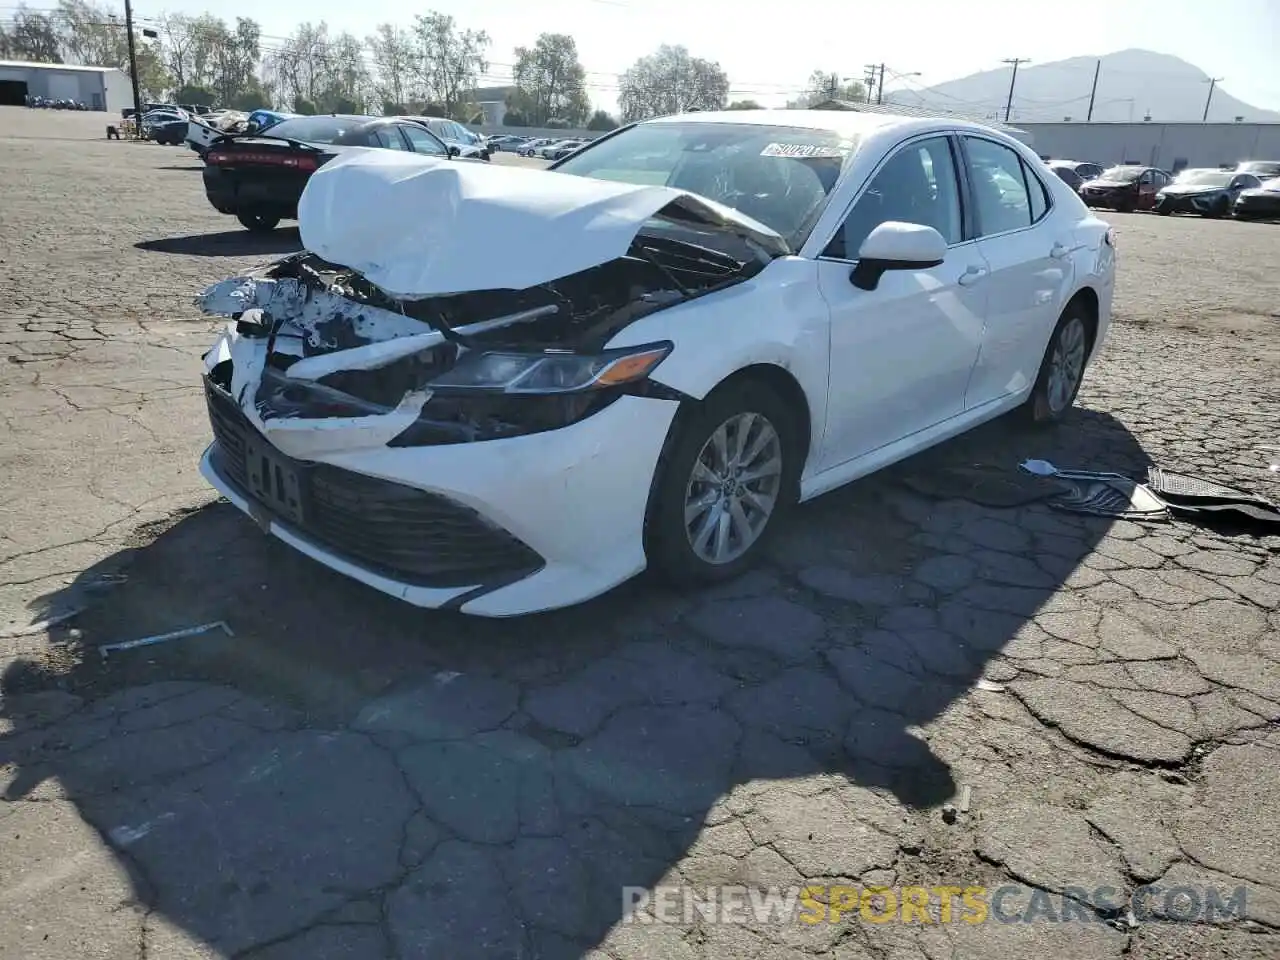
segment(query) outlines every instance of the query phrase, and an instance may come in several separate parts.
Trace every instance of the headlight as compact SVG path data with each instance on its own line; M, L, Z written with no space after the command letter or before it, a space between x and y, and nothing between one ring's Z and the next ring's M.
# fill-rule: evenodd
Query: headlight
M642 380L673 350L670 342L610 351L595 355L583 355L568 353L530 353L475 351L464 354L453 368L430 382L430 387L437 390L470 390L510 394L540 395L574 393L624 385Z

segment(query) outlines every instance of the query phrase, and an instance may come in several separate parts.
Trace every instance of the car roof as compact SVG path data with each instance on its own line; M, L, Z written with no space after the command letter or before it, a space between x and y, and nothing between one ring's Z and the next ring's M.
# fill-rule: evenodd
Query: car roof
M859 138L891 128L900 128L905 135L941 128L1000 134L1010 136L1008 132L981 123L952 116L940 115L935 117L851 110L819 110L762 109L748 110L695 112L656 118L641 122L646 124L681 123L722 123L809 129L831 132L844 137Z

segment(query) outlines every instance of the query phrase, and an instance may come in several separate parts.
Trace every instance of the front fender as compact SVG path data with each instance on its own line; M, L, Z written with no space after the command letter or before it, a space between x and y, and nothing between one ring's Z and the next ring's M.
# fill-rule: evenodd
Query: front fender
M665 340L676 346L650 378L700 401L732 375L749 366L768 363L790 373L807 399L812 427L811 449L818 449L825 424L830 348L830 313L818 290L815 262L798 257L785 257L775 260L754 277L737 285L643 317L617 334L607 346L624 347Z

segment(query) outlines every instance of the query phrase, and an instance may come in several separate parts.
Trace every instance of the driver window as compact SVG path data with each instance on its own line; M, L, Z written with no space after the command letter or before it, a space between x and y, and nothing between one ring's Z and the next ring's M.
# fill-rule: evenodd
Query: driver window
M825 256L855 260L862 244L874 228L885 222L896 221L926 225L938 230L950 246L963 240L958 180L948 137L935 137L910 144L893 155L875 176L854 205L842 227L826 250Z
M443 157L448 155L447 148L434 137L426 131L411 125L406 124L399 127L409 142L413 151L418 153Z
M1154 177L1151 171L1145 171L1138 182L1143 185L1148 185L1154 183Z
M382 127L373 132L372 138L375 145L387 149L402 150L406 149L403 141L394 127Z

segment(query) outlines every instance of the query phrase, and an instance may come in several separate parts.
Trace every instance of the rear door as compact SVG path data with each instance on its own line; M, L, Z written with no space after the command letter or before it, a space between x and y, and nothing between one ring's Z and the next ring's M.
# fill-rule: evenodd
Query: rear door
M964 408L971 409L1029 389L1034 381L1057 316L1063 291L1071 283L1071 255L1077 247L1073 218L1052 208L1052 193L1040 178L1039 171L1008 145L977 135L964 135L963 141L978 236L977 244L990 267L986 321L980 352L966 391Z

